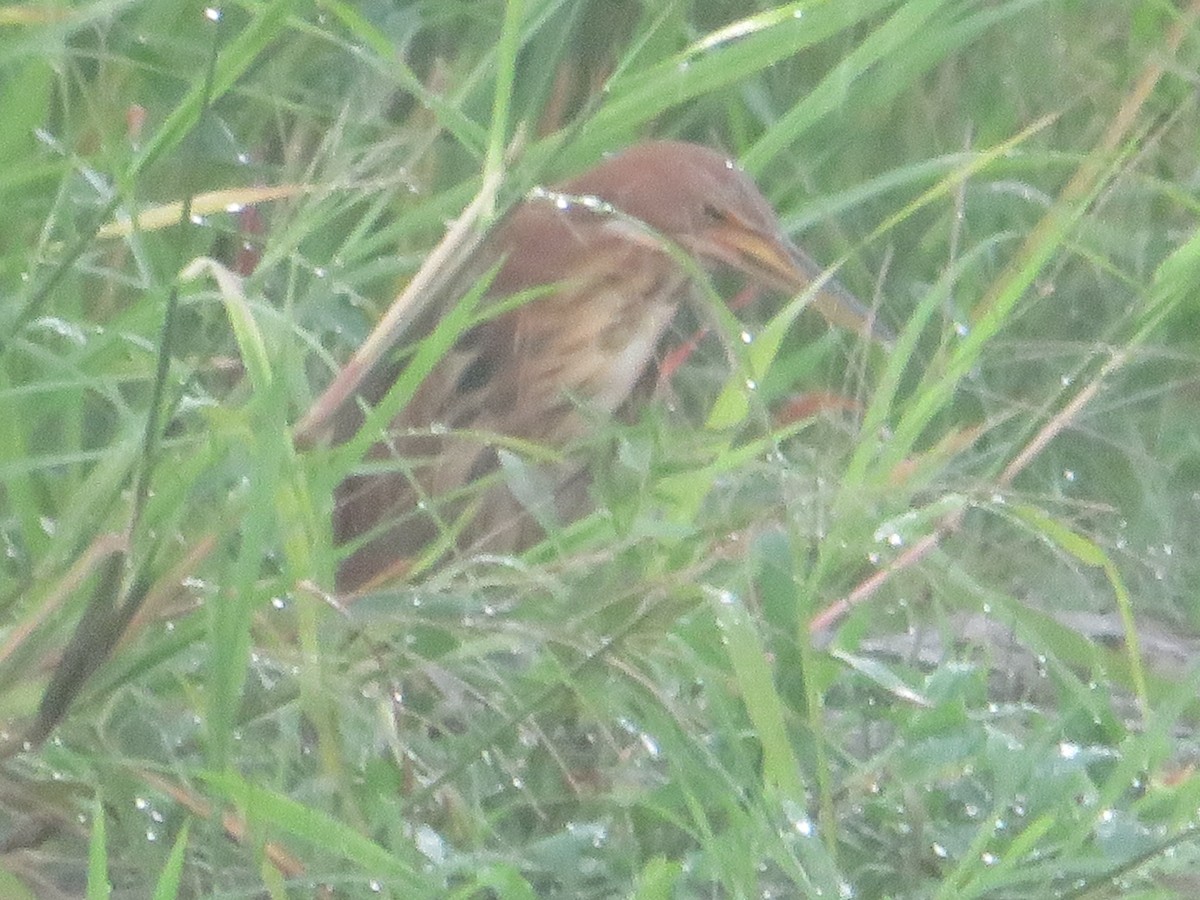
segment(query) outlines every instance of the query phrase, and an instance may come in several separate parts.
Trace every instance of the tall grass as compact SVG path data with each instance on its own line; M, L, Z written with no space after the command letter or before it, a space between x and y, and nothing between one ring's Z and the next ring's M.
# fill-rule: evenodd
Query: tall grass
M211 15L195 3L18 4L0 11L0 541L0 705L7 747L0 772L4 896L236 896L305 893L396 897L1191 896L1194 860L1200 457L1196 147L1197 2L870 0L781 4L575 0L225 5ZM647 136L677 136L725 148L752 173L792 234L898 332L889 352L824 328L792 297L762 297L735 318L720 305L739 285L718 274L680 324L715 329L636 422L599 422L590 447L599 511L518 558L457 558L348 606L332 594L331 493L369 443L293 442L294 428L466 208L468 240L531 187L581 170L605 153ZM419 350L431 358L453 339L454 317ZM505 473L517 488L537 474L515 455Z

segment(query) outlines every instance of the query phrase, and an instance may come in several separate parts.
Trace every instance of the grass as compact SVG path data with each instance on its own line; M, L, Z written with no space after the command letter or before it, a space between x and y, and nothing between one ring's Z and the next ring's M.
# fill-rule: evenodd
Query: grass
M0 878L5 896L155 896L701 897L871 897L1190 896L1194 893L1200 480L1194 146L1197 3L901 0L767 4L597 2L243 3L208 18L194 3L21 5L1 9L0 260L0 709L7 748L0 769ZM716 304L739 286L717 275L697 314L720 325L637 422L598 424L592 455L601 510L518 558L459 559L347 607L328 596L336 560L328 525L332 491L366 445L293 444L292 431L465 208L475 211L467 239L522 194L643 136L677 136L724 147L744 162L795 237L898 330L891 353L822 327L794 298L765 297L735 318ZM453 339L454 317L420 351L432 358ZM534 478L518 453L504 477Z

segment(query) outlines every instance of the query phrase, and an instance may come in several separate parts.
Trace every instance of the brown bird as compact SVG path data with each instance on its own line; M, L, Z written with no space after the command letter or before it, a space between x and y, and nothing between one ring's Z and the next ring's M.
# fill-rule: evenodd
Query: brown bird
M561 449L583 438L596 414L612 414L626 403L650 369L658 343L693 284L680 253L707 267L728 266L763 286L794 294L804 290L821 271L782 232L777 216L749 177L726 156L697 144L654 140L634 146L555 188L525 199L500 226L491 245L503 261L483 303L549 285L529 301L471 328L436 366L367 457L375 471L348 477L337 490L334 519L336 542L354 546L338 571L339 590L357 590L388 580L440 537L466 550L516 553L541 537L538 519L566 521L587 509L587 479L580 463L564 463L549 474L545 507L534 515L498 479L480 493L462 490L500 467L494 439L510 438ZM878 338L886 333L852 296L827 285L812 302L829 321ZM338 430L357 430L361 416ZM389 460L396 464L381 474L380 463Z

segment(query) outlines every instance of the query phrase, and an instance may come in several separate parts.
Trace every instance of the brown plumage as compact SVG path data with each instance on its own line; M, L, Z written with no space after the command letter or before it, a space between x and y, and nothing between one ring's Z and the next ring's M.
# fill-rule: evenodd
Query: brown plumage
M444 529L460 528L455 543L465 549L515 553L540 537L536 519L498 482L470 501L474 514L465 526L455 520L467 509L464 500L436 503L498 468L498 456L486 436L500 435L561 449L585 436L590 418L582 409L611 414L625 403L650 366L658 343L692 283L678 259L681 251L707 267L725 264L766 286L797 294L819 271L782 233L775 213L750 179L727 158L710 149L684 142L654 141L635 146L550 191L522 202L502 225L491 244L504 261L488 292L493 299L552 284L552 290L467 332L433 370L392 425L388 438L371 448L369 460L397 460L394 472L351 476L337 489L334 532L338 543L358 543L339 569L339 589L354 591L398 573ZM577 464L556 466L546 502L550 517L564 521L586 509L586 480ZM867 313L849 296L832 287L817 294L813 304L832 322L879 335Z

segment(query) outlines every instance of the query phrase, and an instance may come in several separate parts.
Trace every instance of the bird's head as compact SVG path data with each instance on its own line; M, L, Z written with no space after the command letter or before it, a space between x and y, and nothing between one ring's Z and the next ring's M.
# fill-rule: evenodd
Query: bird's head
M705 146L679 141L660 140L641 143L611 157L559 187L557 192L565 197L596 198L672 240L704 262L724 264L774 288L794 294L805 290L823 271L784 235L777 215L749 176L730 158ZM891 339L887 329L875 322L873 313L831 279L814 296L812 304L829 322L886 342Z

